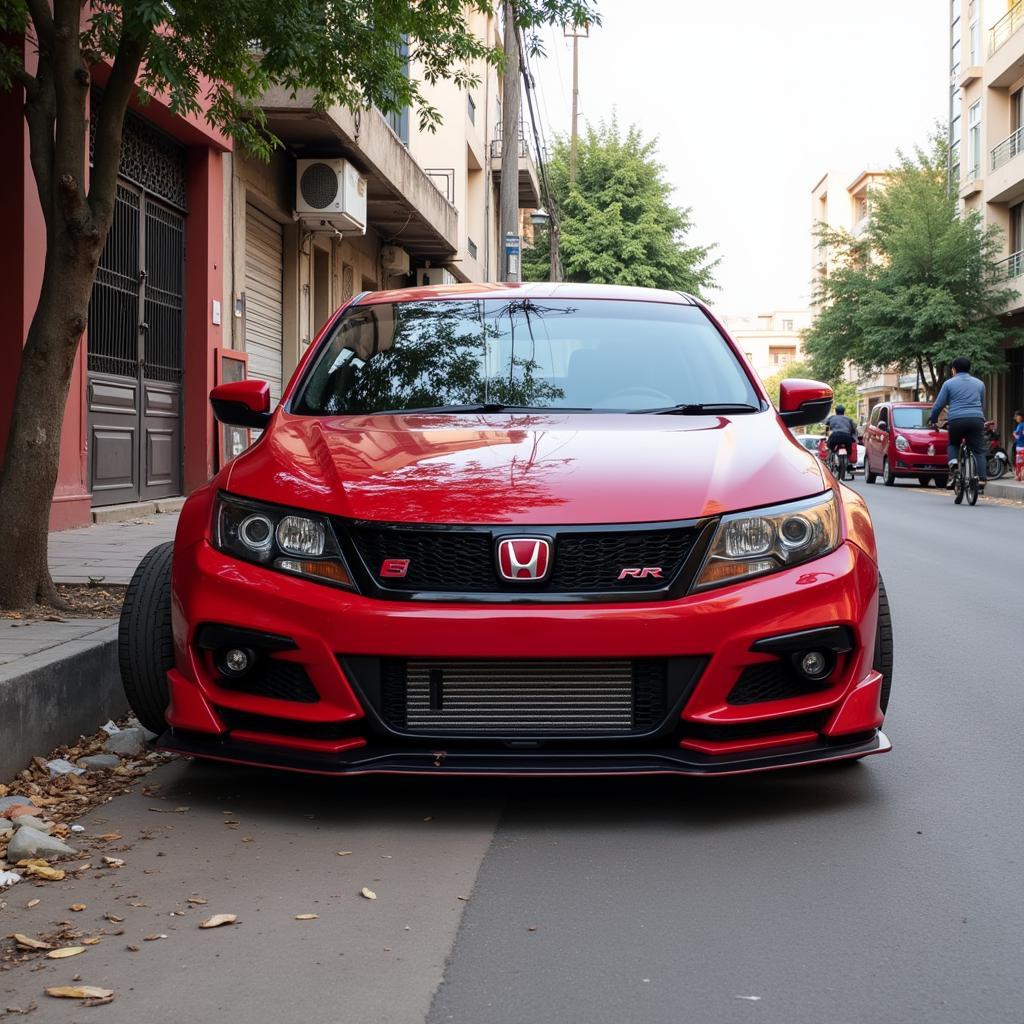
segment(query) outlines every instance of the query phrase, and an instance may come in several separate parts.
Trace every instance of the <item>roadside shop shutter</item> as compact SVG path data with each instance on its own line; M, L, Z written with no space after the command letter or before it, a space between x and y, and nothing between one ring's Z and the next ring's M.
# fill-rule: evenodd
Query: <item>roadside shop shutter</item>
M282 385L283 314L282 307L283 262L281 225L250 205L246 209L245 326L245 349L248 354L248 377L265 380L269 383L273 404L280 400Z

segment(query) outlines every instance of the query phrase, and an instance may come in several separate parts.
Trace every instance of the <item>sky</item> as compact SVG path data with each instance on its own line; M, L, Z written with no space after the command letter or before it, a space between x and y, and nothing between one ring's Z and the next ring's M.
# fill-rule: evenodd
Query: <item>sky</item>
M811 190L829 168L859 170L892 165L897 151L924 142L936 121L948 118L948 4L943 0L785 0L780 4L757 0L597 0L603 21L580 45L580 127L612 116L660 139L659 152L678 205L692 208L692 242L717 245L719 289L707 296L715 310L730 316L807 307L811 258ZM572 48L558 28L545 32L546 58L533 62L540 112L547 134L569 132L571 116Z

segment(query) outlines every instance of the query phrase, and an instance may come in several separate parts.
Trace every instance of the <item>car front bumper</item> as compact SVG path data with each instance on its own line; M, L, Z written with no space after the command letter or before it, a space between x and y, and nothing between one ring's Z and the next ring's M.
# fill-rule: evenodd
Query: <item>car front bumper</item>
M175 550L172 587L176 666L169 674L168 732L160 739L163 748L198 757L334 775L371 773L539 775L662 774L704 775L733 774L860 757L889 750L879 705L881 678L872 666L877 618L878 567L858 545L847 541L825 558L775 574L673 601L528 605L376 600L244 563L218 552L204 540ZM692 680L657 730L645 735L530 737L471 735L414 735L391 727L350 667L362 660L411 659L674 659L695 667ZM301 668L317 693L312 702L286 701L225 686L197 640L197 630L210 623L288 638L291 648L276 656ZM827 683L811 691L744 703L729 699L744 671L773 662L774 656L751 650L761 640L839 625L851 639Z

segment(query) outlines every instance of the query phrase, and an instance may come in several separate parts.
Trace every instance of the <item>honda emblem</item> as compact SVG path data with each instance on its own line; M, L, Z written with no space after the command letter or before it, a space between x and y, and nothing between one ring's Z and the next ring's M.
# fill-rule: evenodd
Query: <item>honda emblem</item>
M502 578L508 581L541 581L547 576L550 566L551 541L545 538L504 538L499 541L497 550L499 571Z

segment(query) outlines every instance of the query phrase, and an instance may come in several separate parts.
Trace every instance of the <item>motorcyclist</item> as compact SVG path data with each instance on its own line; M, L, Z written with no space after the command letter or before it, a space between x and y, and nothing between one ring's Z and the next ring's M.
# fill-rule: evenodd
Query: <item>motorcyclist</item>
M947 427L948 431L948 463L951 477L956 466L960 442L965 439L974 454L979 490L984 490L987 477L987 442L985 436L986 419L984 413L985 391L984 382L970 374L971 363L968 357L962 356L952 360L952 376L943 383L930 414L929 424L934 428L942 410L948 407Z
M852 419L845 415L845 406L838 403L835 407L835 414L829 417L825 423L827 434L827 446L830 453L834 452L838 447L845 447L852 453L856 438L856 425Z

